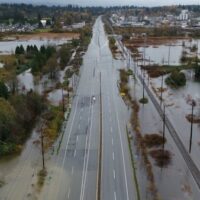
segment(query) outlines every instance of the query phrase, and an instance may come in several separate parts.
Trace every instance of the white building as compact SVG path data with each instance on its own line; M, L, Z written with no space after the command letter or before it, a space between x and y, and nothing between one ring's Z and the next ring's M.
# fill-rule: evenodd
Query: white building
M45 19L44 19L40 20L40 21L43 27L46 27L47 20Z
M76 23L72 25L72 28L75 29L83 28L85 26L85 22L79 22L81 23Z
M187 10L182 10L178 18L179 20L183 21L187 21L189 18L189 11Z

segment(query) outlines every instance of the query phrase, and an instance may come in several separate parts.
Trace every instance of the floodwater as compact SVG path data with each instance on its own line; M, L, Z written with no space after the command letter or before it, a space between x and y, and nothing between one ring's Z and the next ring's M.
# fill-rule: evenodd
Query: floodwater
M4 64L0 62L0 68L3 68L4 66Z
M24 146L23 149L22 153L16 156L9 157L5 157L0 159L0 180L4 182L4 184L2 188L0 188L0 198L1 200L6 199L27 199L29 192L31 192L34 188L35 183L37 179L37 171L41 168L42 162L40 151L41 151L40 146L40 136L38 133L36 127L33 131L31 136ZM25 194L17 193L16 190L20 191L25 190L26 192ZM21 179L20 184L16 182ZM18 185L18 187L15 186Z
M196 45L198 46L198 49L200 49L200 40L191 40L193 41L185 40L177 40L177 41L172 43L154 46L151 45L145 48L144 47L140 47L139 50L141 53L145 54L146 63L148 64L150 60L151 65L152 63L161 65L164 64L168 64L168 61L170 65L178 65L180 64L180 60L182 53L183 50L189 53L189 47L193 47L191 46ZM181 45L185 42L185 46ZM196 53L192 54L195 55L196 55ZM198 54L199 56L199 51Z
M48 93L47 99L54 105L59 105L62 100L62 90L60 89L53 89L56 87L56 83L61 82L59 83L63 83L64 81L65 72L69 67L68 65L64 70L60 70L57 74L57 78L58 79L54 80L49 79L48 75L44 75L41 79L37 80L39 78L35 78L31 72L30 68L17 76L18 80L18 87L20 91L25 92L32 90L37 92L40 94L44 94L42 93L48 90L52 90ZM64 89L63 91L63 95L67 94L67 93Z
M72 39L69 38L53 39L52 39L42 38L44 39L36 39L24 40L6 41L0 41L0 54L11 54L15 52L16 47L21 45L26 49L27 46L30 45L35 45L39 48L43 45L53 45L55 46L70 42L68 41Z
M171 151L171 163L167 166L163 168L157 167L153 159L149 158L153 166L153 170L155 179L156 186L158 190L159 195L162 200L199 200L200 192L191 174L188 169L186 164L183 158L170 135L167 129L166 134L167 143L165 145L165 150ZM142 134L150 134L155 133L162 134L162 121L157 111L152 103L149 97L149 103L144 105L140 105L140 109L139 116ZM148 183L145 176L145 169L141 160L141 157L137 150L135 146L135 159L137 162L137 170L138 179L141 190L141 199L149 200L151 196L147 189L143 186ZM131 86L131 90L135 98L139 100L142 96L142 86L139 81L137 82L132 81Z
M17 76L19 83L20 87L26 89L28 91L32 89L33 91L34 87L34 78L32 74L30 69L29 69L24 72L18 75L18 78Z
M167 166L163 168L158 167L153 159L149 156L150 161L153 165L153 169L156 186L161 200L199 200L200 195L200 191L182 156L167 129L166 130L166 136L167 142L165 145L165 150L171 151L171 163ZM187 81L187 85L179 89L170 89L164 84L164 88L168 89L163 93L163 97L167 106L166 109L166 113L168 117L177 131L187 150L189 147L190 123L186 120L185 115L191 113L191 106L187 104L186 99L190 96L196 99L199 99L200 91L200 83L194 82L194 73L190 71L183 71L186 75ZM149 97L149 103L144 105L140 105L139 117L140 121L142 134L148 134L157 133L162 135L163 125L162 120ZM152 198L147 188L148 186L145 169L141 156L133 142L135 152L135 156L138 180L141 193L141 199L148 200ZM151 63L163 64L162 59L162 55L164 55L166 59L168 57L164 54L168 54L169 46L160 45L159 48L147 47L145 52L146 57L152 54ZM200 161L199 157L200 145L200 126L194 123L193 130L193 142L191 156L200 169ZM181 42L179 40L179 46L174 45L169 48L172 55L170 59L170 64L180 64L179 60L182 50ZM130 85L132 94L138 100L142 98L143 92L142 85L139 80L135 83L133 80ZM152 79L148 80L146 75L146 84L149 80L149 85L152 91L153 91L152 87L157 88L161 87L161 78ZM194 112L196 114L200 113L198 105L196 106ZM141 71L137 69L137 73L141 73ZM192 44L197 43L194 40ZM147 96L146 91L144 96ZM186 46L190 43L188 42ZM168 76L167 74L164 78ZM134 66L132 62L132 66Z
M54 90L48 94L48 98L47 96L48 99L52 104L57 106L62 103L63 94L64 95L68 94L67 93L67 91L63 90L62 92L62 89L57 89L55 90Z
M192 111L191 105L187 103L188 98L191 98L195 100L197 104L194 108L194 114L198 116L200 116L200 83L194 81L193 72L188 70L183 72L186 74L187 81L186 86L182 87L178 89L173 89L169 87L164 83L164 88L168 89L163 93L163 95L164 101L167 106L166 108L166 112L168 116L175 128L178 133L180 138L185 146L186 149L189 149L189 145L190 133L191 125L186 118L186 115L191 114L191 109ZM200 125L194 123L193 126L193 138L191 155L194 161L199 168L200 168L200 161L199 157L200 153ZM161 78L154 78L156 79L151 79L151 87L152 87L156 88L161 87Z

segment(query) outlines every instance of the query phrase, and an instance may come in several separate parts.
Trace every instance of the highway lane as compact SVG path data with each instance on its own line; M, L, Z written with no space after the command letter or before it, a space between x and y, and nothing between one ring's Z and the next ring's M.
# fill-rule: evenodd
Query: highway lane
M123 65L122 61L114 61L114 66L112 63L112 55L109 48L107 38L104 31L102 22L99 20L100 44L100 58L99 64L101 72L102 78L102 96L103 118L103 145L102 168L102 181L101 190L102 200L107 199L111 199L115 200L120 199L129 200L135 199L135 193L132 173L132 169L129 152L127 139L126 134L126 123L128 123L127 118L124 118L124 113L119 113L119 108L125 108L124 104L119 94L118 87L117 89L118 70L115 66L115 62L122 62L119 64Z

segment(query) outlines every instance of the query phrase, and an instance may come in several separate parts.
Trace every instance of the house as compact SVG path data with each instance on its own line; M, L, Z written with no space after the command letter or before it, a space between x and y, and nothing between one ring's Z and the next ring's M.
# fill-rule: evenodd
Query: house
M83 28L85 25L85 20L84 22L76 23L72 25L72 28L75 29Z
M44 19L40 20L40 21L43 27L46 27L47 21L46 19Z
M178 15L178 20L183 21L187 21L189 18L189 11L187 10L182 10L179 16Z

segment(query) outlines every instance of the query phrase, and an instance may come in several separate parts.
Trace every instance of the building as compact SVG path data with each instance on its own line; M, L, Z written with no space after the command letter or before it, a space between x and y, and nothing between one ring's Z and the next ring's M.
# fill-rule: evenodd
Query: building
M40 21L43 27L46 27L47 21L46 19L44 19L40 20Z
M189 11L187 10L182 10L178 18L179 20L183 21L187 21L189 18Z

